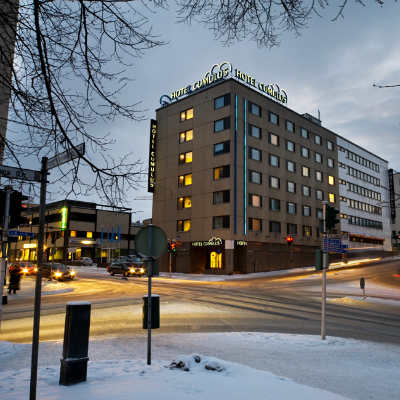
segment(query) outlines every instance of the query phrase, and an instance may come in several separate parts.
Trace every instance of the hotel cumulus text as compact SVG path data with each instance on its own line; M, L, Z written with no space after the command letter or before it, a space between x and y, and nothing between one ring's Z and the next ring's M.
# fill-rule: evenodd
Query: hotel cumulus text
M288 104L288 97L286 91L280 88L279 84L266 84L259 82L251 76L237 69L233 70L231 62L224 62L220 64L214 64L210 70L206 73L204 78L197 81L192 84L172 92L170 96L166 95L161 96L160 103L163 106L167 105L173 101L177 100L183 96L187 95L199 90L219 81L232 77L249 85L252 86L261 92L271 97L284 104Z
M155 120L151 120L150 129L150 139L149 158L149 162L148 185L148 192L154 192L155 173L156 159L156 145L157 125L157 121Z

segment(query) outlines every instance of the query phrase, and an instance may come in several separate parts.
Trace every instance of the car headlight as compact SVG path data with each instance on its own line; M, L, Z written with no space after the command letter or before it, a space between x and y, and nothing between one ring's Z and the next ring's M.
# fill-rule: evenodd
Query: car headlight
M24 268L23 271L25 274L28 273L28 269L26 268Z
M34 269L34 272L37 272L38 270L38 268L36 266Z
M73 275L75 274L75 271L70 271L70 274Z
M60 272L55 272L55 276L57 277L61 277L62 275L62 273Z
M130 271L131 273L135 273L135 269L131 268Z
M142 267L140 270L141 273L144 273L145 271Z

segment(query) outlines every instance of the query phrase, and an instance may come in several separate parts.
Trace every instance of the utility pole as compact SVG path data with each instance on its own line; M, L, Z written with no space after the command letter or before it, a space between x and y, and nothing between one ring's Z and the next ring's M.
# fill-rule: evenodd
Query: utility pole
M328 267L328 252L324 250L323 253L323 260L322 283L322 308L321 331L321 339L326 340L325 334L326 326L326 270ZM326 227L327 209L327 201L323 201L323 238L327 237Z

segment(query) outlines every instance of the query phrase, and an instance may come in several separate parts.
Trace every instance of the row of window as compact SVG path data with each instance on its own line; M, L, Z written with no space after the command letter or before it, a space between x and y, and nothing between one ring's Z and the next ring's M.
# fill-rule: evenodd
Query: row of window
M214 229L230 229L230 215L214 216L213 218L212 227ZM262 225L262 220L255 218L248 218L248 230L259 232L263 230ZM191 229L191 220L178 220L177 223L177 232L189 232ZM269 221L269 232L273 234L281 234L281 227L282 223L277 221ZM296 224L288 223L286 225L286 233L289 235L297 235L298 231ZM302 225L302 232L303 236L310 237L312 236L312 226Z
M356 225L361 226L373 228L382 230L383 229L382 222L378 221L371 220L363 218L352 216L348 216L348 223L352 225Z
M338 149L341 151L345 152L347 158L370 169L374 171L379 172L379 165L363 157L359 156L359 155L339 146Z
M360 186L349 182L348 185L348 190L350 191L361 195L364 196L381 201L381 194L377 192L371 190Z
M377 186L380 186L380 181L379 179L374 177L359 170L353 168L349 166L347 166L347 173L352 176L357 177L357 178L373 184Z
M347 203L350 208L353 208L365 211L371 213L375 214L382 215L382 211L381 207L376 206L359 201L351 199L347 199Z

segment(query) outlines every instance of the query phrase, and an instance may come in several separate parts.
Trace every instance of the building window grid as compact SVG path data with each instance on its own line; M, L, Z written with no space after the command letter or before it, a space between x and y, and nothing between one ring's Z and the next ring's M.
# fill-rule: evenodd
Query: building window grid
M292 193L296 193L296 183L289 181L287 181L287 192Z
M230 117L227 117L222 119L214 121L214 132L216 133L230 128Z
M228 215L225 215L221 216L217 216L213 217L213 229L228 229L230 226L230 216Z
M367 197L381 201L381 194L377 192L371 190L355 184L348 182L348 190L350 191L361 195Z
M230 105L231 101L231 95L232 94L228 93L224 95L214 99L214 108L215 110L221 108L226 107L224 106Z
M348 150L344 150L347 158L370 169L376 172L379 172L379 165L371 161L352 152Z
M374 177L361 171L356 169L349 166L347 166L347 171L348 175L353 176L357 178L367 182L373 184L377 186L380 186L380 179Z
M289 140L286 140L286 150L290 151L291 152L295 152L295 143Z
M370 213L378 215L382 215L382 208L371 204L366 203L356 200L348 198L347 199L347 204L349 208L351 208L361 210Z
M223 166L214 168L213 172L214 180L217 180L226 178L230 177L230 165L227 165Z
M279 157L272 154L269 154L268 157L269 161L269 165L276 167L279 167L280 165L280 161Z
M253 194L249 194L249 206L260 208L262 207L262 196Z
M296 171L296 166L295 162L288 160L286 160L286 169L288 172L292 172L295 173Z
M352 225L362 226L370 228L378 229L382 230L383 226L382 222L373 220L371 220L359 217L352 216L348 215L348 222L351 226Z

